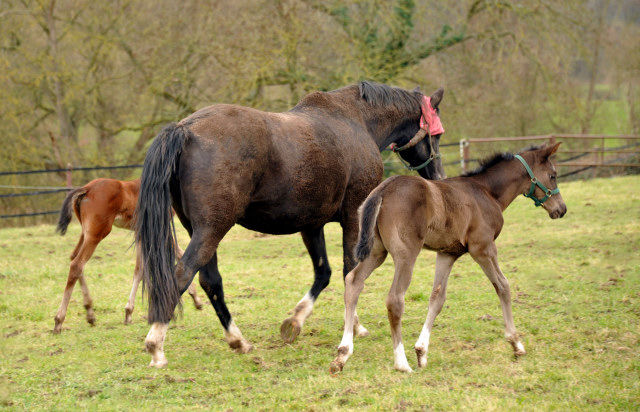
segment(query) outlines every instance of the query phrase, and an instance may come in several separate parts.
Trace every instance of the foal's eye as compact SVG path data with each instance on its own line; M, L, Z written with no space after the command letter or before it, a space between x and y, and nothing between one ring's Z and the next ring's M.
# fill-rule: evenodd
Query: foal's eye
M549 175L550 180L554 181L556 179L556 175L554 174L550 174L552 175Z

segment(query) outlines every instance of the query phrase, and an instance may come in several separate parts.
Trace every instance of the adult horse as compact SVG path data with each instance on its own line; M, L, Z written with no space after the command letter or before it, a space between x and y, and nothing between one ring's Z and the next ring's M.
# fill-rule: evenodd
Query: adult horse
M400 156L413 167L417 167L422 177L432 179L444 176L437 151L439 139L443 131L437 109L442 99L443 89L439 89L429 98L418 90L410 91L374 83L362 82L330 92L315 92L306 96L290 111L283 113L268 113L236 105L218 104L200 110L177 123L167 126L156 138L146 154L137 211L136 235L143 259L143 279L149 298L149 322L152 326L146 339L146 349L152 356L150 366L162 367L168 363L162 350L167 328L183 293L196 273L200 270L200 283L207 294L224 329L226 341L232 349L245 354L253 348L233 321L225 303L222 282L217 263L217 247L224 236L236 222L251 230L272 234L288 234L300 232L313 263L315 278L312 287L296 306L292 317L283 321L280 334L287 343L295 339L321 291L328 285L331 273L326 252L323 228L327 222L338 221L343 229L344 276L355 266L353 251L358 232L357 208L382 178L383 168L379 151L393 143L401 147ZM171 213L171 206L192 238L183 256L175 267ZM360 326L359 333L367 332Z

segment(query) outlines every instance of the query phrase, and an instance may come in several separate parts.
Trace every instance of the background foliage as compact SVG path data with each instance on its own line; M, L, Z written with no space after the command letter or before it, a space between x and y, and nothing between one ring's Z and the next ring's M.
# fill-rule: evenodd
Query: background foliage
M4 0L0 2L0 159L3 171L77 166L138 163L143 159L146 145L165 123L178 120L197 109L215 102L235 103L278 112L292 107L302 95L313 90L330 90L365 79L411 88L418 84L428 94L441 84L447 89L442 115L449 139L555 133L640 133L640 7L636 1L586 0L467 0L452 2L405 0L358 0L336 1L298 0L252 0L238 1L166 0L161 3L129 0L98 2L87 0Z

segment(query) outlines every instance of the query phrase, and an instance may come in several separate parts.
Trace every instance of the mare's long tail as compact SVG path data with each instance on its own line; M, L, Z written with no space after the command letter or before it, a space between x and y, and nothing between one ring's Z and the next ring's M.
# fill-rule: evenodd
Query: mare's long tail
M149 301L148 321L150 324L155 322L168 323L173 316L175 308L180 302L180 293L174 273L174 265L176 254L171 204L170 181L176 177L180 153L191 133L183 127L175 124L170 124L161 131L148 150L143 167L140 191L136 211L136 220L135 227L137 244L140 249L143 265L143 291L147 294Z
M383 199L382 192L379 187L372 191L360 208L360 224L359 237L355 249L355 256L358 261L362 261L370 255L372 248L375 234L374 231L377 223L377 219L381 204Z
M87 192L86 188L82 187L69 191L62 204L57 225L56 231L62 235L65 235L69 224L72 218L74 207L77 212L77 217L81 222L80 209L78 203Z

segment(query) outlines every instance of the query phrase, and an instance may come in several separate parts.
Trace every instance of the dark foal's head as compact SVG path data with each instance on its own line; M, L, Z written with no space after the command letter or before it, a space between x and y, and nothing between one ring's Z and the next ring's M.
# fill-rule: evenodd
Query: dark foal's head
M560 193L551 193L558 189L557 182L557 173L556 168L550 158L558 149L561 143L538 147L526 150L519 153L522 158L525 159L537 181L546 189L546 191L538 184L532 183L528 185L524 193L528 197L532 198L536 204L544 208L552 219L562 218L567 213L567 207ZM533 193L529 194L533 187ZM518 165L520 168L525 166Z
M410 149L399 152L400 156L413 167L419 167L430 159L432 160L422 167L416 170L423 178L435 180L440 180L446 178L440 155L439 143L442 133L434 135L428 135L420 142ZM438 118L440 113L439 107L445 90L441 87L429 97L431 105L436 111ZM405 129L406 136L404 136L397 142L398 146L402 146L408 142L415 134L419 129L419 125L414 122Z

